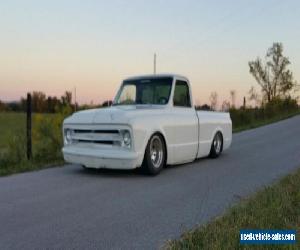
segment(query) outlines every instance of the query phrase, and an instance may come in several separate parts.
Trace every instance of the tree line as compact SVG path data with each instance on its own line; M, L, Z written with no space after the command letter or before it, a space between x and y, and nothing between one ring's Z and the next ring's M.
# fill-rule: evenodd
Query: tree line
M101 104L95 105L89 105L85 104L83 105L79 105L74 103L72 97L72 92L66 90L63 95L59 97L53 96L47 96L44 92L38 91L34 91L31 93L32 105L32 111L38 113L55 113L59 111L64 107L69 106L73 111L78 110L85 109L93 107L100 107L107 106L111 105L111 101L106 101ZM18 101L9 102L5 103L0 100L0 111L8 111L25 112L27 105L27 101L26 97L20 97L22 98Z
M40 91L33 91L31 94L32 111L34 112L41 113L55 113L61 108L65 106L70 106L74 108L75 108L73 103L72 105L72 93L68 91L65 92L61 97L51 96L46 96L46 94ZM25 97L20 97L22 98L18 101L11 102L5 103L0 101L0 111L25 111L27 106L27 98Z

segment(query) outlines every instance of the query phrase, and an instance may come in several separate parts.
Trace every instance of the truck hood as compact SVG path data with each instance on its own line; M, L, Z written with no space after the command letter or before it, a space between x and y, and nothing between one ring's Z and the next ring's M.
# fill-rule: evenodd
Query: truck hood
M122 106L114 106L106 108L93 109L82 111L77 112L73 114L64 120L64 124L115 124L113 123L120 124L128 124L132 118L136 118L142 116L146 116L158 114L161 110L166 109L166 106L154 105L156 106L150 105L126 105Z

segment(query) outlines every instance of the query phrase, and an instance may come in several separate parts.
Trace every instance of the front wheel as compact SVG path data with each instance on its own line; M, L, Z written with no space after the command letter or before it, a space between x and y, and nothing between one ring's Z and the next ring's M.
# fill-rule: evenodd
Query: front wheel
M89 172L96 170L94 168L90 168L85 166L86 165L81 165L81 167L82 167L84 171L91 171Z
M209 157L214 158L220 157L218 156L222 153L223 147L223 138L221 133L219 132L217 132L214 137L213 141L212 142L210 153Z
M145 152L145 154L142 166L142 170L148 174L152 175L156 175L157 174L161 171L165 164L166 158L166 150L164 141L161 135L159 134L154 134L150 139L147 145Z

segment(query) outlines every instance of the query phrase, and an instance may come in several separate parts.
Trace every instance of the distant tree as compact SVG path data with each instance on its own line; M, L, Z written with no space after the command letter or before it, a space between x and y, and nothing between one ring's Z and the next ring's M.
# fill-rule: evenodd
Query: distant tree
M210 97L210 101L211 105L210 106L212 110L216 110L217 108L218 100L218 96L217 91L216 93L215 91L211 93Z
M44 113L52 113L61 112L65 107L69 107L72 111L74 109L74 105L72 105L72 93L68 91L67 91L59 98L55 96L46 96L46 94L40 91L34 91L31 93L32 97L32 110L33 112ZM26 111L27 103L27 97L21 97L21 99L17 104L21 107L17 108L23 111ZM14 104L13 109L17 109L16 104Z
M13 101L13 102L6 103L7 109L7 110L11 111L15 111L18 112L22 111L22 107L20 102L16 101Z
M254 102L255 106L260 106L261 103L259 94L257 92L254 86L252 86L248 92L248 100Z
M107 107L112 105L112 101L110 100L106 100L108 101L104 101L101 106L103 107Z
M46 112L53 113L55 113L57 108L62 105L61 104L61 103L59 99L55 96L51 97L52 96L48 96L47 101L47 108Z
M198 110L203 110L207 111L211 110L211 107L207 104L202 104L204 105L199 105L195 106L195 109Z
M33 91L32 96L32 111L40 113L45 112L46 108L46 97L45 93L44 93L40 91Z
M231 104L231 108L235 108L236 93L236 91L234 90L230 90L230 94Z
M280 98L288 96L291 91L296 87L296 83L294 80L292 72L287 68L290 63L289 59L283 55L283 47L282 43L273 43L273 46L269 48L266 55L266 60L264 64L259 57L255 60L248 63L249 64L250 72L261 87L263 95L267 102L271 101L275 98Z
M71 107L72 101L72 92L68 91L65 91L64 95L62 96L61 97L61 101L63 106L68 105L70 105Z
M245 109L246 109L246 97L244 95L243 100L243 104L242 108Z
M27 107L27 101L25 97L21 97L20 104L22 111L25 112Z
M222 111L227 111L230 109L230 105L231 106L229 101L225 100L224 100L222 104Z
M6 111L7 109L7 108L5 104L6 103L3 103L0 99L0 111Z

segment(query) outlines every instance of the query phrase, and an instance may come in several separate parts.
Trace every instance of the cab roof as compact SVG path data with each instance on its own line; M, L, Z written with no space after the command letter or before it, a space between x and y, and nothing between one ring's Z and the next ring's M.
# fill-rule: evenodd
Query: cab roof
M143 79L147 79L152 78L150 79L156 78L160 78L164 77L163 78L167 77L179 79L184 80L189 82L188 78L184 77L184 76L176 74L150 74L146 75L142 75L134 76L124 79L124 81L134 80Z

